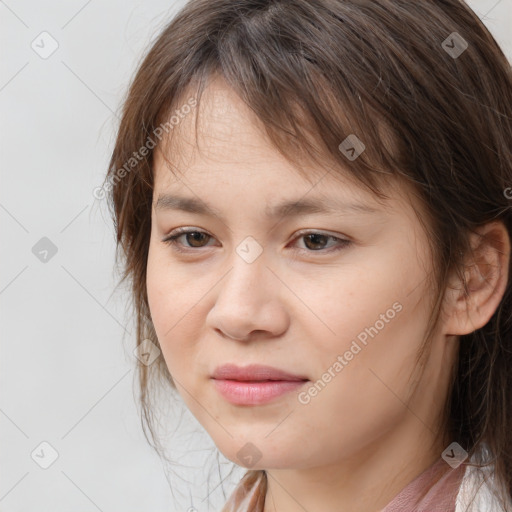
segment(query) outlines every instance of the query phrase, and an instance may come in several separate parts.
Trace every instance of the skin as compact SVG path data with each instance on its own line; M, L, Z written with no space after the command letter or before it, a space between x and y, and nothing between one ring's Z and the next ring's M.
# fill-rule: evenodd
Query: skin
M311 180L301 177L295 168L269 144L252 113L221 79L212 82L201 100L199 140L195 140L194 114L185 117L165 153L172 156L175 172L171 172L161 150L155 153L154 205L161 194L171 193L200 199L220 211L223 218L162 208L152 210L152 228L147 269L147 289L151 314L164 359L184 401L224 455L239 465L244 465L236 453L250 441L262 455L252 469L267 469L269 485L264 512L369 511L383 508L403 487L438 459L452 440L441 429L441 411L449 389L450 368L456 354L458 336L486 323L499 303L507 278L506 270L494 274L490 281L475 280L477 312L467 312L456 282L448 294L444 315L421 367L414 363L425 334L429 315L430 244L402 186L389 189L390 198L383 206L342 169L319 180L326 170L306 164ZM231 405L218 393L209 377L217 366L225 363L270 365L317 381L350 346L354 339L397 303L402 307L307 405L299 402L295 391L264 405L250 406ZM303 198L331 197L378 207L378 213L348 212L308 214L290 218L265 219L265 208L285 200ZM509 239L499 225L495 230L500 251L486 251L494 267L504 266L509 250ZM181 226L209 234L202 239L182 235L177 242L188 252L181 253L161 240ZM264 252L249 264L235 250L248 235L256 239ZM343 247L331 238L310 241L299 229L351 240L351 244Z

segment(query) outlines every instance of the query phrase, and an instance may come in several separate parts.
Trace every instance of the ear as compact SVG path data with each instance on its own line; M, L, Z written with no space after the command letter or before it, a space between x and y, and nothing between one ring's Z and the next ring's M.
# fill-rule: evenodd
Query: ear
M478 228L470 237L470 241L473 251L465 265L464 277L465 283L457 276L453 276L446 291L444 307L444 335L463 335L471 333L487 324L498 307L506 289L509 274L510 240L507 229L501 221L494 221Z

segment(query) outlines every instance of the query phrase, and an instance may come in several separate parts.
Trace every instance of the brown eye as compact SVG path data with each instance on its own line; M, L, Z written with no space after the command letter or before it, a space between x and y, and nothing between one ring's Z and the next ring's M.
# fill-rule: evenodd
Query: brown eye
M303 237L305 241L305 244L308 249L314 250L323 249L329 238L333 238L332 237L320 234L310 234Z
M192 232L184 233L183 236L184 236L186 241L190 243L192 247L202 247L202 242L210 236L202 232L199 232L195 231L197 232Z
M351 241L323 233L319 232L312 232L308 233L304 233L296 239L299 240L304 240L305 250L312 252L331 252L331 250L338 250L350 245ZM329 241L330 240L334 241L333 246L325 248Z
M207 246L203 243L211 238L211 236L204 232L196 230L179 229L174 232L175 234L169 236L162 240L164 243L175 246L176 249L185 251L189 249L199 248ZM187 244L184 244L178 241L183 236Z

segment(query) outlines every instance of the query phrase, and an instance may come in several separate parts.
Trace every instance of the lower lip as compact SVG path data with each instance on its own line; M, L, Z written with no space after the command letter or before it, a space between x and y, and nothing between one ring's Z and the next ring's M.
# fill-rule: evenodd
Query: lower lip
M278 397L290 392L296 390L309 381L271 381L251 382L228 380L218 380L214 379L213 381L220 394L228 401L233 404L240 405L258 405L267 403Z

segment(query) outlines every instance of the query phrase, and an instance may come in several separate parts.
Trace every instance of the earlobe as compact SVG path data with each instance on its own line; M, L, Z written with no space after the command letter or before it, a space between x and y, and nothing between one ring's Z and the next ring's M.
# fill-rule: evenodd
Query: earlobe
M471 333L487 324L497 309L504 295L508 281L510 254L510 240L508 232L504 224L499 221L494 221L478 228L471 236L472 255L468 255L464 276L465 284L458 276L453 278L446 292L444 308L445 312L444 331L445 335L463 335Z

